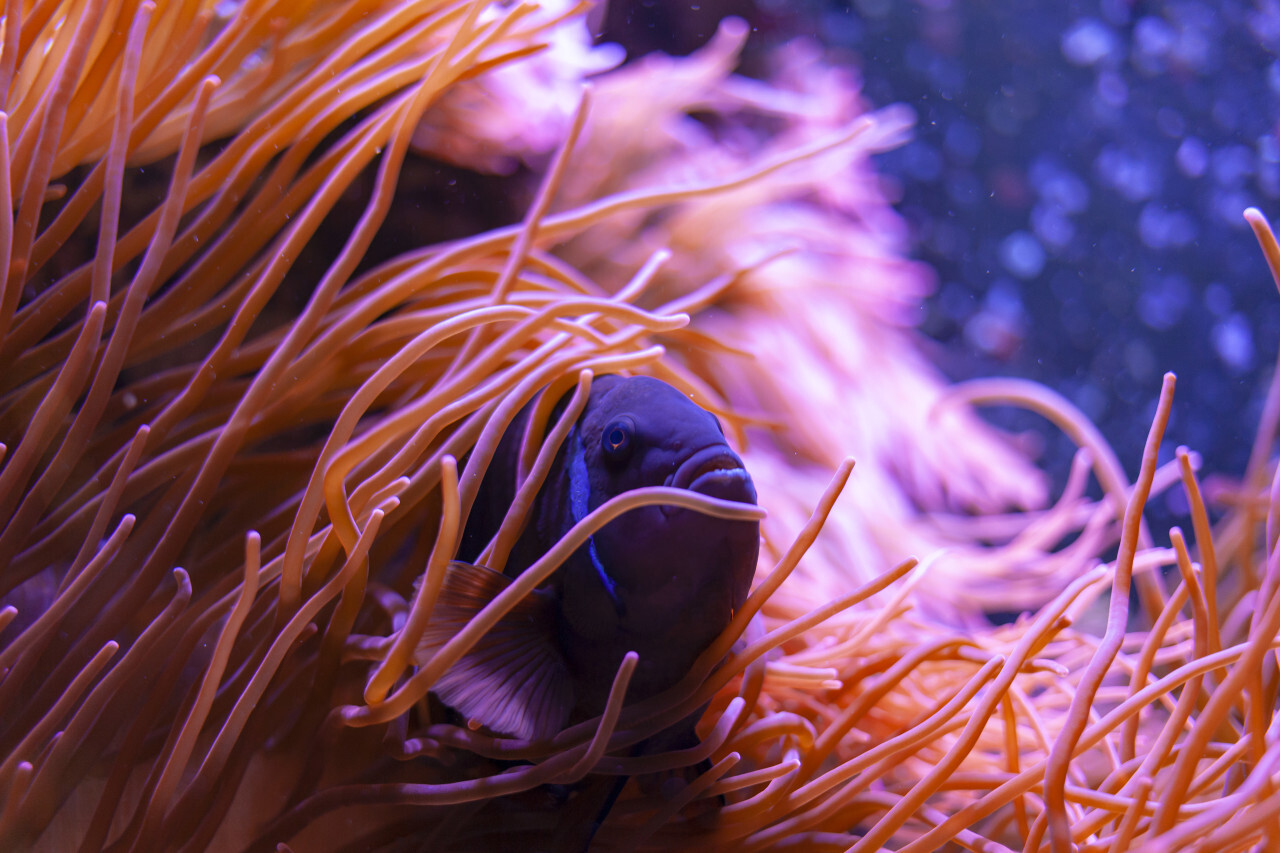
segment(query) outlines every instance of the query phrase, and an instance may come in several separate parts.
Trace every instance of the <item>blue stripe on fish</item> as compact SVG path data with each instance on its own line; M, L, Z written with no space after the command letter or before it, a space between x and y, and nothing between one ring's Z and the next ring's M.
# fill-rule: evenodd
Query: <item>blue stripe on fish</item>
M570 432L570 447L571 461L569 473L571 510L575 524L581 521L589 512L590 485L580 432L576 423ZM603 586L620 616L624 611L617 593L616 584L609 576L600 559L594 536L587 543L589 557Z

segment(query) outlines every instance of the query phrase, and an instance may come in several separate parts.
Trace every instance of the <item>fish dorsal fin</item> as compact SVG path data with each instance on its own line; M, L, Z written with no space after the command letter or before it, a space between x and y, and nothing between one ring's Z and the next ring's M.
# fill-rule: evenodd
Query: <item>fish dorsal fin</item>
M536 589L520 601L436 682L432 690L446 703L472 721L497 732L532 741L552 737L564 728L575 701L567 665L557 647L552 594ZM456 561L449 565L441 591L415 657L420 665L463 627L476 613L510 585L511 579L489 568Z

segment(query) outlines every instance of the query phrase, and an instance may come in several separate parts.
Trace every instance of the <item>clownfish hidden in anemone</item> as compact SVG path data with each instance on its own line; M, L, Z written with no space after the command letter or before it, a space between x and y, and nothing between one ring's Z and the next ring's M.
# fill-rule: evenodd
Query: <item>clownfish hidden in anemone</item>
M760 546L759 522L717 518L681 507L657 505L632 509L603 526L540 587L527 596L437 681L432 691L472 723L524 739L551 738L570 722L600 714L623 656L632 651L640 656L627 693L630 701L645 699L675 685L747 600ZM608 375L595 379L584 409L560 448L502 573L473 563L496 532L517 491L517 458L531 407L526 406L505 431L477 495L455 561L450 566L418 654L420 663L552 546L577 522L615 495L644 486L672 486L739 503L756 504L756 489L739 456L728 446L718 419L667 383L652 378Z

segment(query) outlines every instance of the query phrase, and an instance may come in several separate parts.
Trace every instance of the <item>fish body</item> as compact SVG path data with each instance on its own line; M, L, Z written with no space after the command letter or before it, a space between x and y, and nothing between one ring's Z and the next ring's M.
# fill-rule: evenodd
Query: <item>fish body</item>
M599 714L624 654L635 650L640 660L628 691L629 700L643 699L671 687L684 676L700 653L719 635L747 598L759 551L759 522L720 519L674 506L650 506L631 510L601 528L539 589L516 608L436 684L436 693L467 717L496 731L527 738L551 737L569 721ZM756 490L740 458L727 444L717 419L669 384L647 377L602 376L594 380L586 407L560 449L502 574L472 564L498 529L516 491L516 459L527 419L527 408L506 431L480 490L434 616L435 644L539 558L584 516L615 496L643 486L673 486L740 503L756 503Z

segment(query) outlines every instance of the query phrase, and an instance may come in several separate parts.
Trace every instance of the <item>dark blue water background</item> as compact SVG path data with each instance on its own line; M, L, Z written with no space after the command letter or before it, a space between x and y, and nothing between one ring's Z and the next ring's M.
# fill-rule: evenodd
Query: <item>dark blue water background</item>
M758 0L754 3L670 4L647 2L614 5L608 36L626 42L633 54L651 49L685 52L704 40L721 14L742 14L755 26L758 50L801 33L821 37L832 60L861 67L866 94L876 106L903 101L919 114L915 140L880 159L879 167L900 193L899 209L914 229L914 254L938 271L938 291L923 310L919 325L935 344L934 359L953 380L998 374L1032 378L1055 388L1082 409L1112 442L1131 477L1135 476L1164 370L1180 376L1173 415L1161 459L1183 443L1203 454L1207 472L1242 473L1280 340L1280 298L1240 212L1251 204L1280 220L1280 61L1280 2L1228 0L1153 3L1095 0L1042 3L944 0ZM1042 435L1044 464L1061 480L1074 448L1066 439L1027 413L990 411L993 421ZM1185 521L1183 496L1175 491L1150 507L1156 529Z

